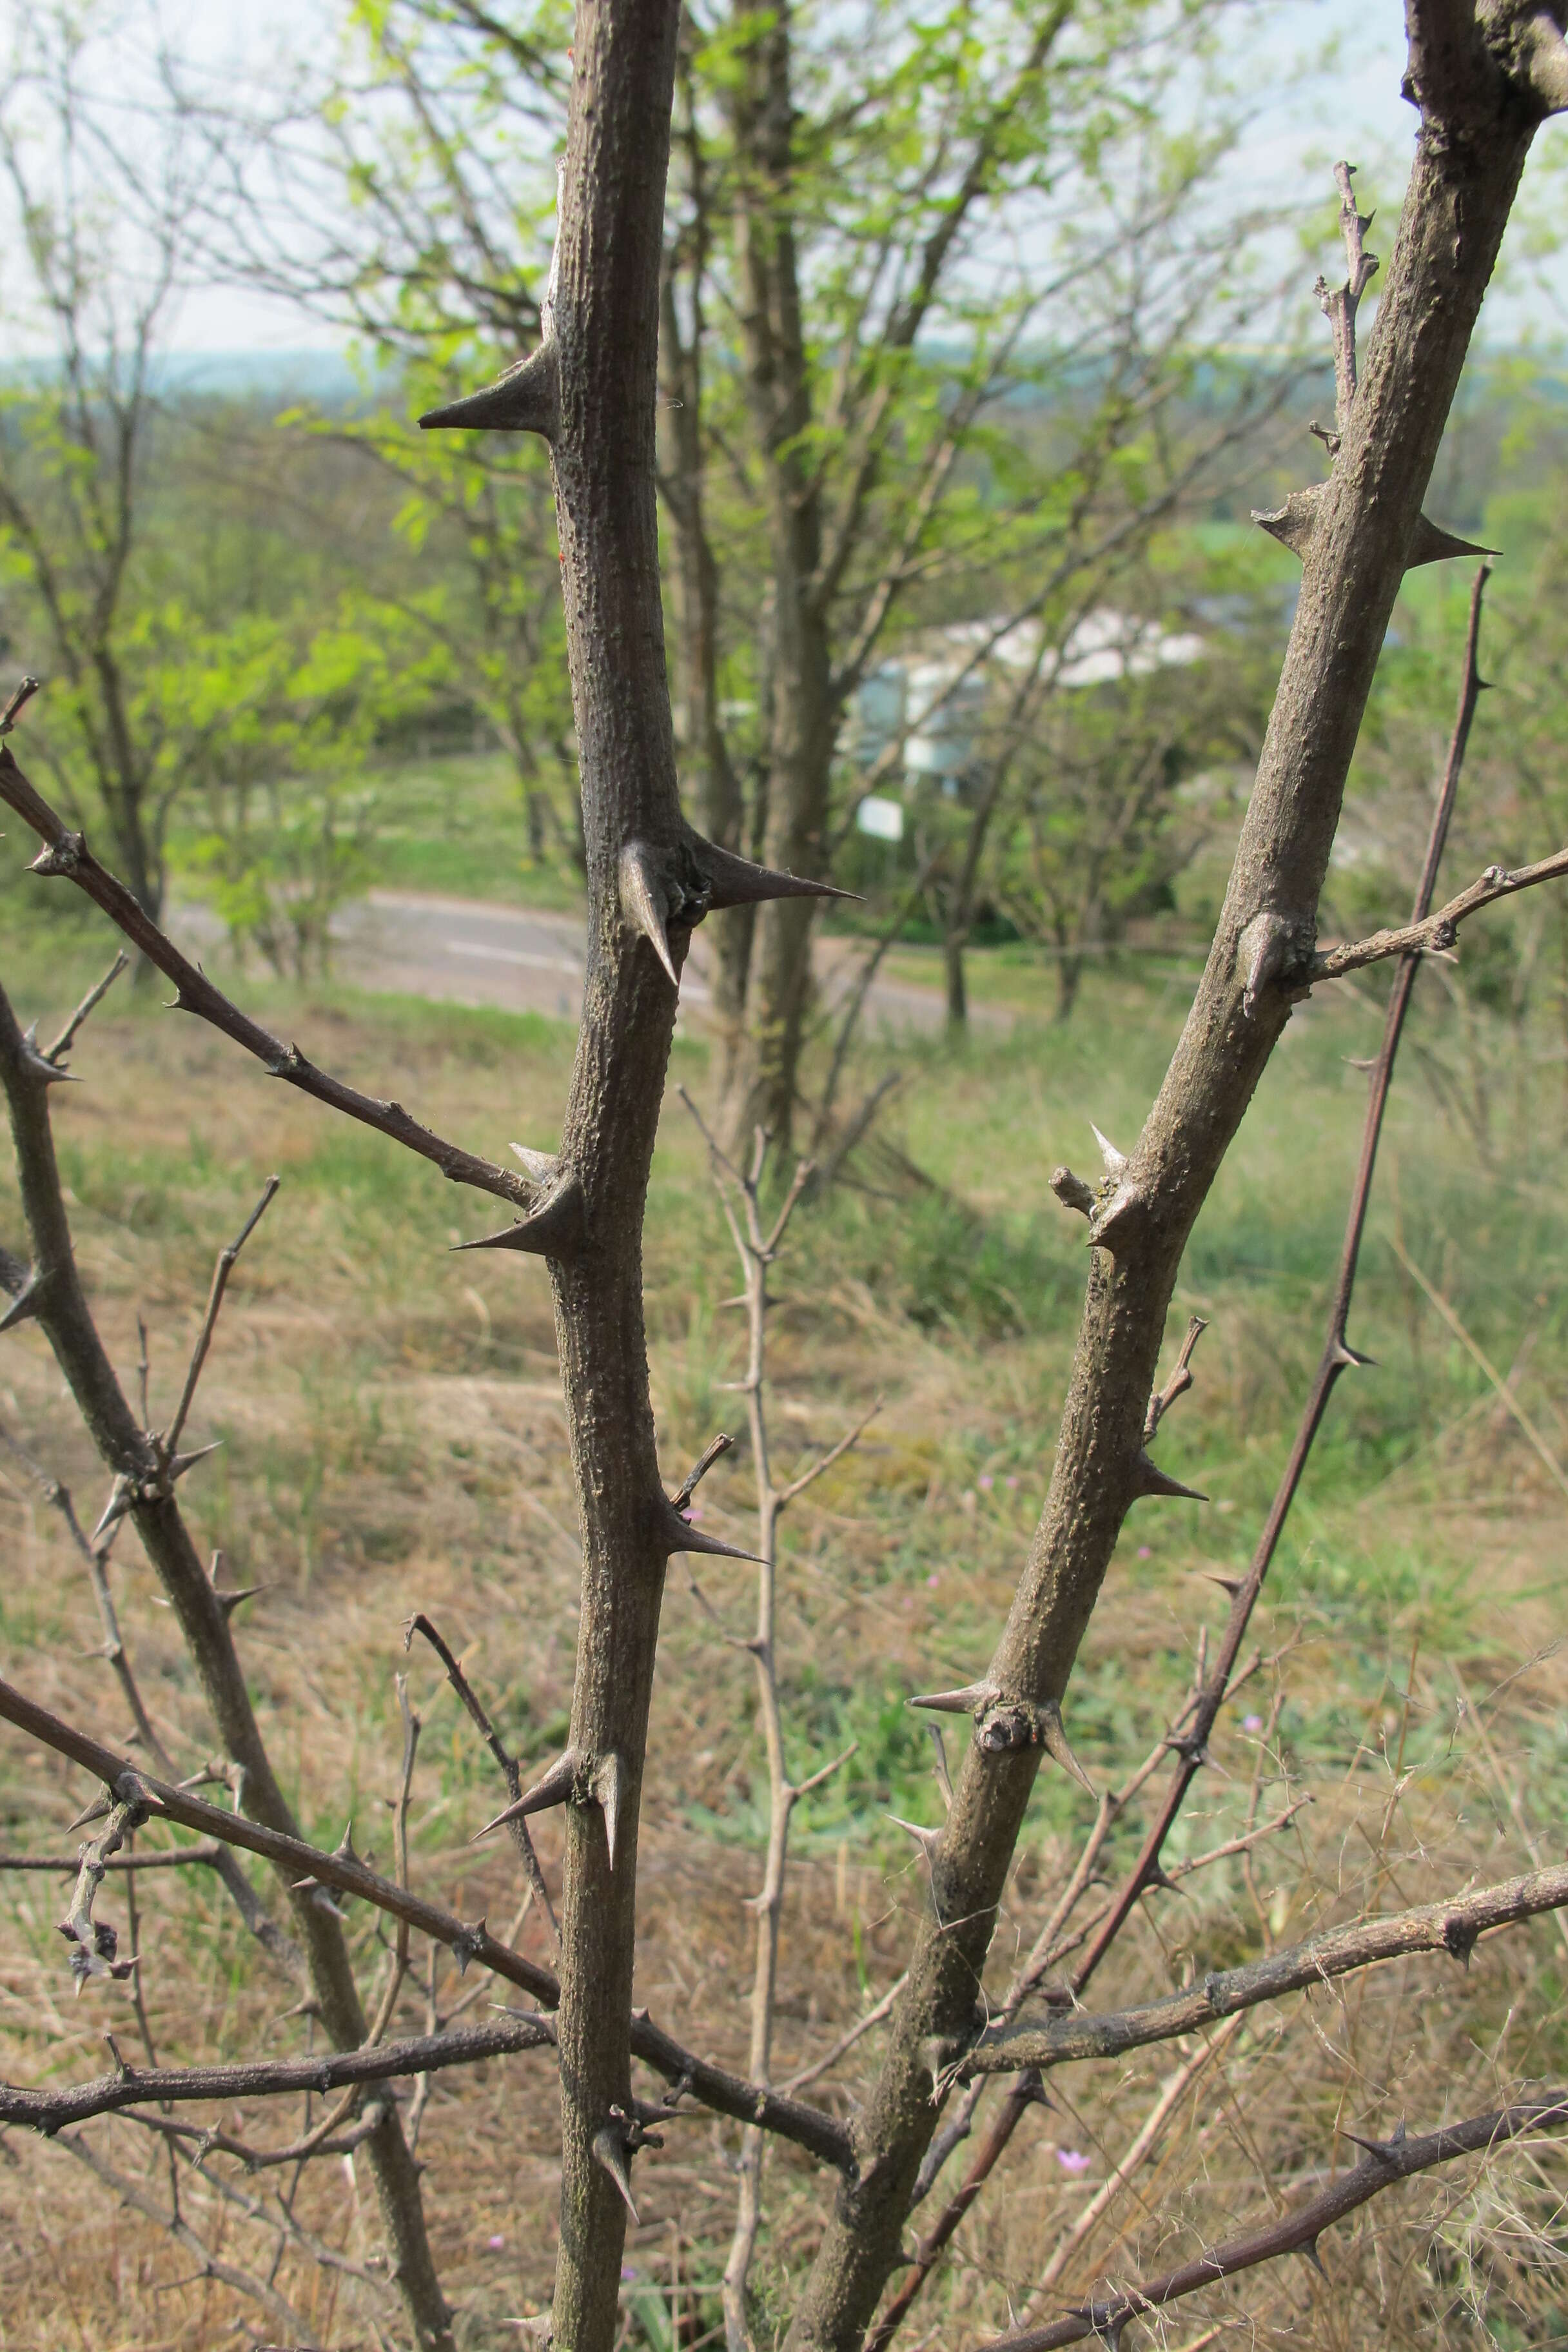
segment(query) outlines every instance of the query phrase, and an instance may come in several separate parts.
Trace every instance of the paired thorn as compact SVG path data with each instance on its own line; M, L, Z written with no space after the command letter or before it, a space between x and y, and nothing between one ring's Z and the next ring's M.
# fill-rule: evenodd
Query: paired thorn
M911 1707L942 1713L978 1715L1001 1696L998 1690L991 1684L978 1683L958 1689L910 1697L907 1704Z
M1289 494L1281 508L1271 511L1253 510L1252 520L1303 562L1318 526L1322 502L1330 485L1319 482ZM1405 566L1406 571L1463 556L1487 557L1497 552L1458 537L1436 525L1420 514L1414 528Z
M561 1163L557 1155L536 1150L514 1141L509 1146L530 1177L542 1187L552 1187L561 1174Z
M725 1542L699 1529L684 1517L674 1502L660 1494L659 1534L668 1556L680 1552L728 1559L765 1565L761 1556Z
M1160 1468L1146 1453L1141 1450L1135 1459L1135 1494L1141 1497L1166 1497L1208 1502L1207 1496L1183 1484Z
M164 1474L169 1485L173 1486L197 1464L220 1449L225 1442L220 1439L200 1448L183 1454L177 1454L170 1457Z
M1100 1151L1107 1176L1113 1180L1121 1178L1128 1164L1128 1158L1114 1146L1099 1128L1091 1121L1091 1130Z
M499 1827L571 1801L575 1790L580 1759L574 1748L569 1746L531 1789L528 1790L474 1834L474 1843Z
M1364 2151L1369 2160L1383 2165L1396 2163L1406 2137L1405 2120L1401 2119L1387 2141L1366 2137L1342 2128L1341 2136L1350 2140Z
M1040 1703L1008 1699L993 1683L978 1683L957 1689L912 1696L907 1705L936 1713L968 1714L974 1719L976 1744L988 1755L1032 1746L1043 1746L1056 1763L1092 1795L1095 1788L1073 1752L1065 1732L1059 1703L1051 1698Z
M612 2105L607 2121L595 2136L592 2145L594 2158L609 2175L620 2193L634 2223L639 2221L630 2186L629 2158L642 2146L664 2147L660 2135L649 2129L637 2114L629 2114L618 2105Z
M603 1812L609 1869L614 1875L618 1822L626 1778L625 1767L619 1754L612 1750L603 1757L595 1767L590 1785Z
M915 1823L889 1811L887 1818L914 1839L925 1856L928 1864L932 1862L942 1839L942 1829Z
M1075 1755L1067 1738L1059 1706L1056 1701L1047 1701L1036 1710L1039 1719L1039 1740L1055 1762L1092 1796L1097 1794L1092 1782Z
M1336 1367L1345 1369L1376 1368L1376 1360L1351 1347L1342 1335L1337 1338L1333 1345L1332 1360Z
M551 441L559 429L560 404L557 352L553 341L547 341L489 385L426 412L418 420L422 430L450 428L533 432Z
M709 907L718 909L795 897L812 897L858 900L860 896L828 883L764 867L693 835L692 845L706 884Z
M672 984L679 989L679 976L671 950L668 934L669 901L659 869L660 861L652 845L644 840L633 840L622 849L618 868L618 895L621 915L630 929L649 942Z
M550 1258L567 1259L577 1252L586 1234L586 1199L581 1181L574 1171L568 1171L533 1210L512 1226L453 1246L456 1252L485 1249L524 1252Z
M1296 2250L1314 2269L1326 2281L1328 2274L1321 2256L1318 2238L1312 2238Z
M22 1288L0 1319L0 1335L17 1328L41 1312L51 1278L51 1275L33 1269L28 1273Z

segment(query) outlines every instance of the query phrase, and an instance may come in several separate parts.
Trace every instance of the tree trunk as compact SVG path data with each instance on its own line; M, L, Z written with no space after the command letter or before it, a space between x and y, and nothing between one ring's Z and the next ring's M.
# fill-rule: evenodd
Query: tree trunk
M946 1024L950 1032L963 1032L967 1026L968 1013L964 958L969 924L956 905L950 911L950 918L943 942L946 999Z
M1291 1009L1291 976L1310 964L1317 912L1352 754L1440 438L1542 104L1534 104L1508 26L1411 0L1412 87L1424 110L1415 162L1362 383L1302 546L1303 586L1262 759L1208 963L1166 1077L1141 1137L1092 1196L1089 1284L1050 1487L1008 1621L978 1691L975 1724L943 1827L929 1846L930 1901L889 2030L885 2062L854 2126L858 2170L840 2189L787 2338L790 2352L857 2352L899 2254L920 2167L941 2112L940 2077L974 2037L987 1953L1042 1751L1026 1727L1061 1701L1125 1515L1137 1498L1163 1491L1144 1453L1144 1424L1168 1310L1184 1244Z
M788 11L756 16L736 110L736 143L752 169L741 180L737 224L747 390L766 466L773 597L763 858L768 867L818 878L826 874L829 777L837 731L827 618L816 592L822 548L821 497L816 467L803 443L812 406L791 205L793 191L791 53ZM732 1141L763 1125L787 1155L809 996L815 908L808 898L773 901L758 908L746 1025L724 1103L721 1123Z

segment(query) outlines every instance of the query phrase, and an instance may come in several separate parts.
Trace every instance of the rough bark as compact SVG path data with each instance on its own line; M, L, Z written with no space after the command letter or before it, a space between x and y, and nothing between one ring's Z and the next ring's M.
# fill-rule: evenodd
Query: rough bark
M1127 1509L1153 1487L1143 1449L1143 1423L1178 1265L1190 1230L1291 1009L1291 978L1310 962L1321 892L1352 751L1448 410L1542 105L1510 70L1493 26L1487 55L1447 80L1412 47L1423 116L1414 173L1361 385L1305 555L1302 593L1246 824L1205 975L1158 1099L1131 1156L1099 1187L1089 1225L1094 1252L1050 1490L1007 1623L984 1678L1002 1703L982 1714L931 1860L931 1900L892 2024L885 2063L857 2127L859 2176L842 2187L788 2338L792 2352L858 2346L895 2261L921 2158L940 2112L933 2078L974 2039L976 1999L1004 1885L1039 1760L1032 1712L1061 1699ZM1010 1721L1024 1727L1021 1745L1006 1745Z

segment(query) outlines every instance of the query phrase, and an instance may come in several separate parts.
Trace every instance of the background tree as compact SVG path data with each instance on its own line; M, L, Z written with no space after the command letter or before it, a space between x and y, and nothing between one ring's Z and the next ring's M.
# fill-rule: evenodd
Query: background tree
M139 674L150 652L156 659L158 553L148 546L145 498L157 440L168 431L159 410L159 357L186 274L194 158L177 122L151 127L137 179L144 201L137 207L101 104L109 18L101 12L54 8L31 16L16 34L0 100L0 158L12 205L15 273L6 292L15 329L33 356L0 395L0 553L5 578L5 629L16 657L59 684L40 745L74 800L101 812L118 858L145 910L156 917L163 897L165 834L176 779L162 765L163 720Z

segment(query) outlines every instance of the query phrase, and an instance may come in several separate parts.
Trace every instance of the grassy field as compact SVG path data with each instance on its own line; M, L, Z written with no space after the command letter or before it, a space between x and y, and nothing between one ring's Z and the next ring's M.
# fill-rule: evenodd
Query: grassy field
M55 1115L82 1266L123 1375L148 1324L153 1416L170 1409L218 1250L274 1170L284 1187L237 1272L191 1430L225 1445L182 1489L200 1537L261 1592L237 1621L258 1711L309 1832L388 1858L402 1671L424 1726L412 1817L415 1883L500 1932L523 1902L509 1854L467 1842L498 1802L493 1772L428 1656L405 1657L400 1624L416 1608L435 1618L526 1759L559 1742L572 1688L576 1544L546 1275L534 1261L447 1254L494 1219L420 1165L273 1087L220 1038L160 1009L155 991L115 996L87 1031ZM1225 1725L1174 1850L1194 1858L1303 1795L1314 1801L1253 1859L1225 1858L1145 1906L1095 1993L1100 2006L1252 1955L1368 1902L1389 1908L1562 1854L1568 1818L1568 1664L1560 1649L1568 1549L1568 1262L1560 1071L1524 1075L1505 1157L1489 1169L1445 1125L1410 1067L1392 1116L1352 1334L1378 1367L1340 1388L1256 1625L1263 1661ZM905 1697L978 1671L994 1636L1043 1496L1085 1272L1082 1230L1046 1189L1058 1161L1092 1166L1091 1118L1124 1144L1137 1130L1185 1007L1182 982L1093 972L1069 1029L1030 1020L1029 974L1015 958L995 981L1022 1020L1010 1041L911 1047L888 1129L935 1183L896 1202L844 1188L803 1217L777 1280L773 1418L785 1475L882 1395L871 1431L786 1521L781 1663L797 1776L856 1741L852 1762L802 1809L785 1929L778 2077L823 2054L896 1977L921 1894L911 1846L887 1817L938 1818L930 1744ZM1568 2073L1563 1943L1550 1920L1482 1948L1467 1976L1439 1956L1252 2018L1173 2109L1159 2151L1080 2229L1176 2058L1058 2074L910 2322L908 2344L970 2342L1021 2309L1063 2234L1058 2303L1276 2202L1347 2149L1335 2128L1431 2125L1490 2104L1497 2085ZM1248 1558L1318 1352L1378 1012L1346 991L1299 1012L1190 1247L1170 1327L1208 1318L1194 1387L1165 1424L1160 1458L1210 1502L1141 1504L1131 1515L1066 1706L1071 1739L1098 1785L1120 1780L1156 1741L1225 1603L1208 1579ZM1168 2342L1188 2348L1245 2334L1318 2347L1560 2341L1561 2157L1521 2152L1403 2192L1323 2242L1331 2285L1298 2263L1172 2315ZM687 2041L740 2062L765 1792L749 1661L721 1640L672 1562L644 1828L641 2000ZM0 2341L9 2347L208 2347L256 2335L260 2316L128 2206L68 2144L0 2140ZM540 2057L436 2077L419 2146L438 2255L467 2347L510 2346L549 2294L556 2197L554 2086ZM552 1140L571 1068L571 1035L544 1022L247 983L247 1002L312 1055L490 1155ZM226 2257L277 2274L323 2347L402 2340L374 2258L371 2190L350 2159L250 2179L220 2158L181 2176L182 2210ZM672 1484L734 1408L734 1268L697 1138L671 1092L648 1206L648 1330L662 1457ZM139 1937L149 2023L161 2058L303 2049L310 2029L201 1873L144 1881ZM711 2340L732 2204L728 2130L700 2119L640 2164L626 2276L626 2341L666 2352ZM0 1672L115 1739L126 1729L84 1575L26 1475L0 1455ZM101 2071L103 2031L135 2037L126 1994L95 1985L74 2005L55 1923L64 1879L0 1874L0 2067L10 2081L64 2081ZM193 1769L211 1749L196 1686L145 1565L127 1539L114 1556L121 1622L157 1727ZM0 1339L0 1423L96 1511L104 1486L36 1328ZM1040 1780L997 1944L997 1972L1032 1937L1093 1806L1056 1772ZM6 898L2 978L23 1019L60 1015L110 950L85 924L40 929ZM68 1853L86 1784L7 1733L0 1738L0 1836L9 1850ZM770 2161L759 2342L809 2254L824 2191L788 2153ZM127 2121L90 2126L87 2145L128 2184L167 2201L165 2152ZM751 1489L742 1448L703 1487L706 1524L744 1538ZM847 2113L877 2060L873 2032L812 2093ZM731 1626L748 1620L746 1570L705 1561L702 1592ZM442 1958L433 2000L484 2016L493 1988L461 1986ZM0 1241L21 1238L10 1164L0 1170ZM703 1091L700 1042L678 1045L673 1077ZM351 1937L374 1979L379 1928L353 1909ZM423 1953L396 2030L424 2030ZM282 2229L324 2240L342 2266L317 2270ZM1134 1804L1113 1833L1112 1863L1132 1852L1144 1817ZM525 1910L517 1937L546 1959L546 1923ZM280 2140L294 2123L252 2112L245 2128Z

